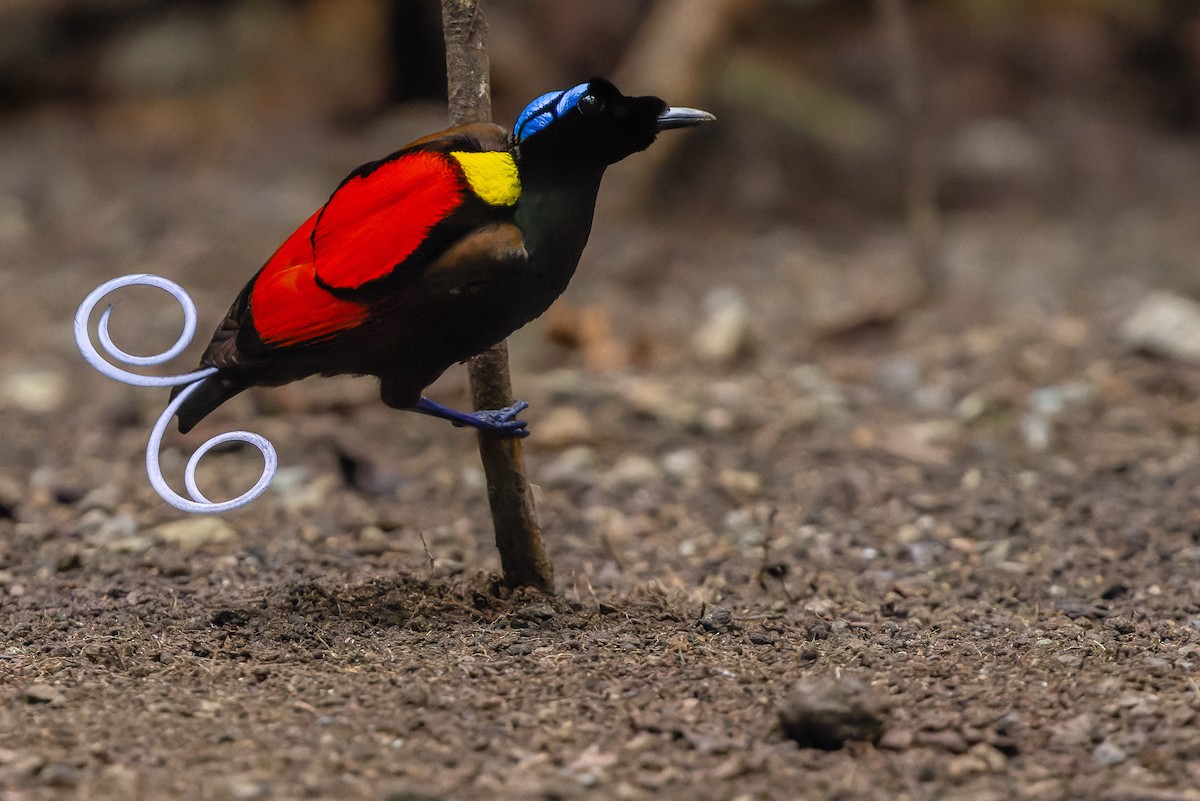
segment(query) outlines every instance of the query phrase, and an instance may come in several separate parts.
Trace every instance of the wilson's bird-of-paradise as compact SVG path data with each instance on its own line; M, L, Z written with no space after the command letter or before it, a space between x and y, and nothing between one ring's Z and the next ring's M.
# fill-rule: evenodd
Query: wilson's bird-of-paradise
M250 386L277 386L311 375L361 374L379 377L383 403L504 436L524 436L528 430L517 416L526 404L472 413L450 409L423 396L424 389L452 364L472 358L544 312L569 284L588 238L601 179L607 166L648 147L662 130L692 126L715 119L709 112L671 107L655 96L627 97L602 78L538 97L520 113L511 136L495 124L462 125L422 138L386 157L355 169L320 208L283 243L237 297L201 359L201 368L216 368L178 406L178 426L184 433L222 403Z

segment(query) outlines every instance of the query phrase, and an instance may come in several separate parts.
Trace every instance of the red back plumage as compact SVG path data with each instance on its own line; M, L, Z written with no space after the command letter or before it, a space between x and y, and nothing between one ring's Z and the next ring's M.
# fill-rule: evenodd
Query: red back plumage
M463 200L464 185L461 173L443 153L417 151L381 164L369 173L351 177L335 192L318 217L314 245L317 273L323 282L334 288L355 289L368 282L385 276L415 251L436 224L449 215Z
M265 344L290 345L319 341L363 323L369 311L364 304L337 298L317 282L334 289L355 289L389 274L419 247L434 226L453 212L463 201L465 187L461 172L446 155L434 152L415 151L370 166L348 178L323 207L294 232L265 265L256 280L249 301L255 329Z

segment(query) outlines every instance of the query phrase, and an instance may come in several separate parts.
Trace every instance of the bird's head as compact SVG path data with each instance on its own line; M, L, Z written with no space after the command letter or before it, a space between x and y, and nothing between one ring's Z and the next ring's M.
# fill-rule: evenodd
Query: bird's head
M625 96L607 80L596 78L564 91L549 92L532 101L520 114L514 126L512 138L514 148L524 163L534 161L602 168L648 147L660 131L696 125L716 119L712 114L695 109L669 107L662 99L652 96Z

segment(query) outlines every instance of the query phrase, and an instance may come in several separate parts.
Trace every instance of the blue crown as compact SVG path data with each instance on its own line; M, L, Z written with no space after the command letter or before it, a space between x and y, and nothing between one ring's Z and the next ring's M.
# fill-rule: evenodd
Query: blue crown
M514 137L519 144L530 136L544 129L555 120L577 106L580 99L586 95L590 84L584 83L565 91L550 92L540 96L527 105L518 117L514 127Z

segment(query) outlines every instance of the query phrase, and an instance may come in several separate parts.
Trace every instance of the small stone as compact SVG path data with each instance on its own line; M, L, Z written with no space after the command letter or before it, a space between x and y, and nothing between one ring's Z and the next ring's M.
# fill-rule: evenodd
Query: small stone
M666 382L649 378L639 377L629 381L622 389L622 398L635 414L688 430L695 430L701 422L702 410L696 403L680 396L677 388Z
M917 389L920 385L921 373L920 365L914 360L910 358L895 358L884 362L877 372L877 381L881 389L890 396L903 399L909 398Z
M114 553L135 554L145 553L155 546L155 541L152 537L140 535L133 535L115 539L105 542L103 547Z
M844 416L848 407L848 401L839 384L818 365L804 364L792 368L787 375L788 383L806 397L817 402L823 418L838 418Z
M556 613L553 607L547 604L540 604L522 608L517 613L517 617L531 621L546 621L555 617Z
M972 776L986 773L989 771L987 763L976 755L969 753L955 755L946 766L946 775L953 779L962 779Z
M1029 414L1022 417L1019 424L1020 433L1025 444L1031 451L1040 452L1046 451L1053 442L1053 426L1051 420L1044 416L1033 414Z
M954 414L962 422L971 422L983 416L988 410L990 404L987 397L977 392L964 396L954 407Z
M962 425L958 420L946 418L897 425L888 430L880 444L883 449L894 455L921 464L944 466L950 464L953 448L961 442L963 432Z
M1142 300L1134 311L1121 325L1120 337L1127 346L1159 355L1194 363L1200 363L1200 304L1190 299L1165 291L1152 293Z
M661 462L662 468L668 476L681 481L691 481L697 478L702 466L699 454L694 449L680 449L669 453L662 457Z
M64 572L77 569L82 565L82 557L78 543L70 542L72 543L65 543L54 554L52 562L54 568L56 572Z
M22 698L26 703L33 704L59 705L65 701L65 697L59 689L50 685L42 684L32 684L23 691Z
M65 400L68 384L66 377L60 373L46 369L29 368L15 370L4 376L0 384L0 406L16 409L34 415L45 415L52 414L60 408Z
M429 689L426 684L416 683L406 683L401 685L396 697L402 703L409 706L422 707L429 706L431 697Z
M700 418L700 425L703 432L707 434L716 435L726 434L734 430L738 424L738 416L729 409L718 406L712 406L703 411Z
M119 764L110 764L101 769L95 780L90 784L91 797L112 798L129 798L138 797L138 775L131 769Z
M763 631L755 631L750 633L749 638L750 644L765 646L774 645L778 639Z
M16 510L18 506L25 498L25 489L21 482L15 478L4 474L0 474L0 516L12 519L16 517Z
M18 752L10 752L12 756L10 760L2 763L4 768L0 781L3 781L11 777L30 778L35 777L46 763L46 759L44 755L33 753L22 754Z
M842 678L800 682L794 685L787 699L779 708L779 717L785 733L801 747L838 750L849 740L878 741L882 732L882 705L866 683L856 678L847 676Z
M899 751L910 749L914 743L915 734L912 729L902 728L891 728L883 733L878 743L878 748Z
M1107 740L1105 740L1097 745L1092 753L1092 762L1098 766L1110 766L1120 764L1128 760L1129 756L1124 750Z
M99 510L109 513L114 511L123 498L120 488L115 484L109 483L94 488L88 491L77 504L79 511L85 513L92 510Z
M735 288L724 287L712 291L705 300L707 315L692 337L692 348L696 355L703 360L717 364L726 365L731 363L746 350L749 344L750 322L750 311L745 298Z
M599 463L599 458L595 449L585 445L577 445L564 451L537 473L539 482L549 487L564 487L581 483L589 483Z
M729 610L719 608L713 610L711 613L703 616L699 619L699 624L707 631L722 631L731 627L733 622L732 614Z
M378 526L368 525L359 530L357 540L353 545L353 552L364 555L379 555L387 552L391 546L391 541L386 532Z
M138 524L136 518L131 514L119 513L106 518L100 524L96 530L93 541L101 547L109 547L112 543L137 535Z
M446 578L460 575L465 572L465 564L461 561L445 557L439 557L434 559L432 570L433 577L438 578Z
M150 529L147 533L156 540L162 543L176 546L188 551L195 551L209 545L233 542L239 538L239 534L233 527L216 517L195 517L168 522Z
M81 783L83 775L80 768L72 764L61 762L52 762L45 765L38 773L38 779L44 784L50 787L61 788L75 788Z
M231 797L243 801L249 801L270 796L270 785L265 782L245 777L236 777L229 780L228 787Z
M1098 723L1096 717L1090 712L1084 712L1055 725L1050 734L1050 743L1064 748L1078 748L1092 742L1092 736L1096 731Z
M962 734L954 730L946 729L934 731L921 731L916 733L914 742L918 745L937 748L955 754L967 753L968 745Z
M645 456L638 454L626 454L621 456L606 476L606 483L615 490L627 490L645 487L661 481L663 473L657 463Z
M93 508L80 515L76 521L75 530L79 533L86 536L99 531L110 518L110 514L98 508Z
M980 742L970 748L968 753L975 756L983 762L987 767L988 772L995 774L1003 773L1008 768L1008 757L994 746L984 742Z
M271 485L271 493L278 497L281 505L286 511L293 513L302 513L321 508L326 503L327 497L341 484L341 478L331 472L315 478L310 478L310 472L307 468L286 466L279 469Z
M763 491L763 481L761 475L753 472L729 469L723 469L718 474L717 483L735 502L744 503L760 497Z
M1071 410L1083 407L1093 399L1095 391L1091 385L1083 382L1070 382L1062 384L1042 387L1030 393L1028 403L1031 413L1054 419Z
M982 483L983 475L979 468L972 467L965 471L960 481L961 488L968 491L972 491L978 489Z
M553 409L537 422L535 444L540 447L557 449L580 445L594 444L598 439L596 430L591 421L580 409L568 406Z

